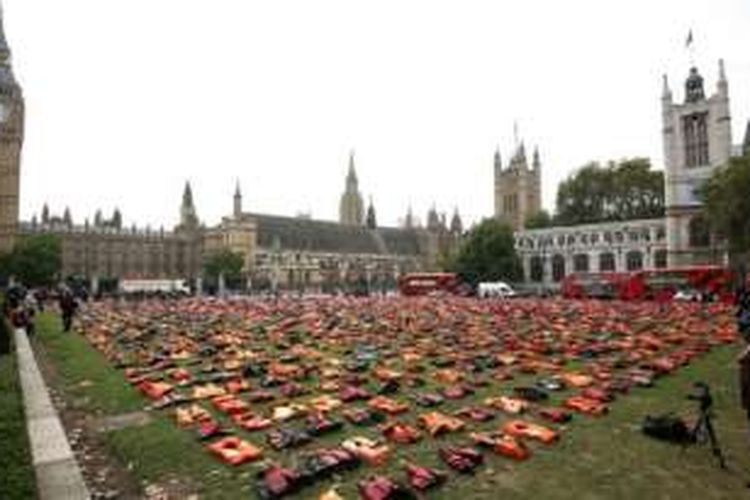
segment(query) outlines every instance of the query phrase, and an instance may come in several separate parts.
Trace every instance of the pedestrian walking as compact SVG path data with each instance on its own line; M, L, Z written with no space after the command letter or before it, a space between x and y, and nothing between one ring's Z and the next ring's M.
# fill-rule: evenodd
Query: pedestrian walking
M78 307L76 299L71 290L66 288L61 292L60 299L60 307L63 323L63 329L65 332L69 332L72 325L73 318Z

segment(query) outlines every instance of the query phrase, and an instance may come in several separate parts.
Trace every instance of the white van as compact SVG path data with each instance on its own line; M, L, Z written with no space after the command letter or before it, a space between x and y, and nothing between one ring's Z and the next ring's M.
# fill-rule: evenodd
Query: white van
M516 296L516 292L506 282L487 282L478 284L477 293L478 298L491 298L495 297L500 298L510 298Z

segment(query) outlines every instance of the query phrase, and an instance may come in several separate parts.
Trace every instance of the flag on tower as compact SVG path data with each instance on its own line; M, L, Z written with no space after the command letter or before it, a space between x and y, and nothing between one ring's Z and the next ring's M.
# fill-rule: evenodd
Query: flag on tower
M687 37L685 46L688 47L689 47L692 45L693 41L693 33L691 28Z

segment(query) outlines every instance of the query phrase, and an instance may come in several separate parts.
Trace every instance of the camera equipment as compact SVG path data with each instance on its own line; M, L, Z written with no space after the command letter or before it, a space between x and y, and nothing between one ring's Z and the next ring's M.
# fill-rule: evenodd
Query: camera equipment
M713 402L709 386L703 382L696 382L694 385L696 392L687 396L691 400L699 402L699 416L694 426L690 432L692 439L695 443L702 443L709 442L714 456L718 459L719 465L722 469L726 469L726 466L723 454L715 434L712 420L713 416L712 410Z

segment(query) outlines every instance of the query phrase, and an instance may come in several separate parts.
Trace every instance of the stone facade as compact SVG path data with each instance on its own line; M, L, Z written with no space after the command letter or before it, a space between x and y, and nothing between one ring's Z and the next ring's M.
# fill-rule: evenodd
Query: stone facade
M515 244L524 269L524 275L527 282L543 285L548 289L560 283L565 276L573 272L614 272L633 271L641 269L662 268L667 266L667 244L666 223L664 219L649 219L529 230L515 232Z
M708 224L701 215L701 203L696 192L715 170L728 164L733 151L728 86L724 65L720 60L716 93L706 98L702 77L696 68L692 68L685 84L684 103L675 103L665 75L662 96L663 142L664 146L666 218L516 231L516 248L522 260L527 281L552 286L560 282L565 275L574 272L622 271L704 264L726 264L726 252L721 243L710 233ZM750 144L750 123L744 144Z
M20 157L24 134L24 101L21 88L16 81L11 66L10 52L2 26L2 13L0 9L0 253L8 252L12 249L18 229L19 209L20 174Z
M495 216L507 222L517 231L522 230L528 217L537 213L541 210L542 201L541 192L541 164L538 149L535 149L531 167L528 165L525 148L522 141L512 157L507 168L503 168L500 152L497 150L494 157L494 194Z
M350 153L348 173L346 179L346 184L345 191L342 195L340 202L339 213L340 214L339 221L342 224L356 226L360 226L364 224L364 205L363 200L358 188L358 181L355 170L354 163L354 154Z
M723 61L719 61L718 80L715 93L709 97L705 95L703 80L697 69L693 66L685 83L685 94L683 103L675 103L665 75L662 98L663 139L665 163L665 195L669 265L674 266L714 263L723 263L723 256L714 248L720 244L709 233L709 225L701 214L702 206L698 192L703 183L718 169L728 164L732 151L731 121L728 88Z

